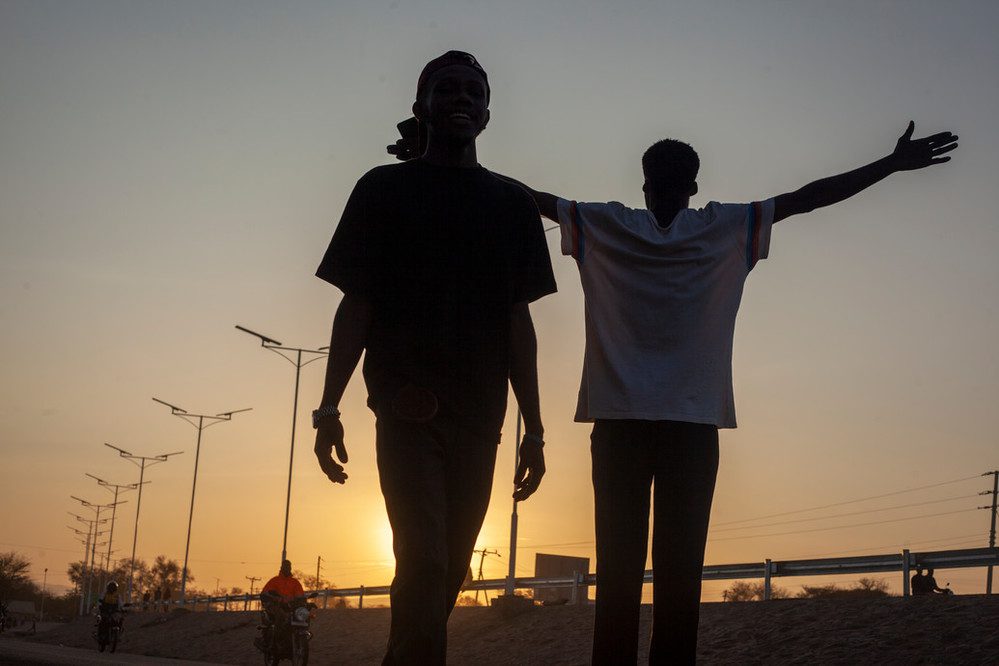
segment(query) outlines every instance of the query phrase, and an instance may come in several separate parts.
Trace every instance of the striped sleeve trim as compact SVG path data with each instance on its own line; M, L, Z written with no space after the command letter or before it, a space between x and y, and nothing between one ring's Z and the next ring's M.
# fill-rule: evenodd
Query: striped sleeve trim
M762 202L754 202L747 205L747 217L748 221L747 228L746 258L747 270L751 271L760 259L760 236L764 215Z
M582 264L585 252L585 237L583 233L581 221L579 215L576 201L571 201L569 211L571 230L571 256Z

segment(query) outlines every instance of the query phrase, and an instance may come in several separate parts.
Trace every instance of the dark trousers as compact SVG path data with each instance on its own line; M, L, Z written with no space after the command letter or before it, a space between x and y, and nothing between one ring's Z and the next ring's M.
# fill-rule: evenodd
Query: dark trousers
M391 588L391 625L387 651L383 664L430 665L445 663L447 622L467 573L473 550L489 502L499 433L487 437L455 418L439 414L427 423L406 422L388 414L379 413L376 423L377 462L380 481L392 530L396 569Z
M591 438L595 507L597 575L596 608L592 658L593 665L637 663L640 604L648 544L650 489L654 481L653 560L653 626L649 664L693 664L695 660L703 559L711 504L718 465L718 435L715 426L673 421L597 420Z

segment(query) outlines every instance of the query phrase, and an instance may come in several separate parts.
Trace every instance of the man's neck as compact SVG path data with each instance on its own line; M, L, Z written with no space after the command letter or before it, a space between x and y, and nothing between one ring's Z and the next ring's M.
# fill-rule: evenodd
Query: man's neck
M427 148L422 158L427 163L440 166L463 167L474 167L478 165L475 141L463 142L454 142L435 138L431 135Z
M654 201L651 206L650 209L656 219L658 226L665 229L669 227L679 212L689 207L690 196L671 198L661 201Z
M651 211L656 219L657 225L664 229L668 228L678 213L686 207L682 206L673 205L671 206L661 206L652 208Z

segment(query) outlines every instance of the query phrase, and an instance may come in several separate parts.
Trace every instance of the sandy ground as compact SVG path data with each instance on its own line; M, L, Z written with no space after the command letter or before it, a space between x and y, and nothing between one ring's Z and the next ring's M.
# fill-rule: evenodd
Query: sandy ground
M959 596L905 599L891 598L872 600L790 600L702 605L698 661L705 664L858 664L999 664L999 596ZM463 665L587 664L594 608L590 607L537 607L513 618L505 618L492 608L457 608L450 622L449 664ZM128 617L119 651L161 657L234 664L261 664L261 655L251 646L259 616L254 612L173 612L168 615L136 612ZM312 664L379 664L388 630L389 610L380 608L321 610L313 625ZM22 640L93 649L90 620L67 624ZM643 606L642 645L648 644L651 608Z

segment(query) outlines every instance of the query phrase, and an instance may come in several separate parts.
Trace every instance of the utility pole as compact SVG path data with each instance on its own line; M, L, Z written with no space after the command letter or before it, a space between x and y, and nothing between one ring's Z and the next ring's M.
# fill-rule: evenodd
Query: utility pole
M291 440L289 460L289 466L281 560L282 562L287 559L287 538L290 508L290 498L292 483L292 476L300 378L301 368L328 355L328 347L320 347L316 349L296 348L284 346L280 342L236 324L235 328L260 339L263 348L274 352L295 366L295 381L291 433ZM294 359L289 355L284 352L294 352ZM303 363L303 354L307 356Z
M206 428L224 421L230 421L234 414L248 411L253 408L247 408L220 413L214 415L194 414L157 398L153 397L153 400L170 408L171 414L179 417L197 428L198 434L197 438L196 453L187 535L185 549L185 555L182 576L181 594L180 603L184 604L186 600L186 583L188 576L188 560L195 494L202 433ZM206 418L210 423L205 425ZM197 423L192 419L197 419Z
M321 588L320 580L320 569L322 557L318 555L317 560L316 579L315 590L317 591Z
M994 549L996 542L997 496L999 496L999 469L985 473L981 476L993 475L993 487L992 491L985 491L979 494L983 495L992 494L991 511L991 520L989 538L989 547ZM993 565L987 566L986 595L991 595L992 591L993 575ZM979 507L982 508L990 508L988 507Z
M127 597L128 601L132 602L132 594L136 552L137 534L139 519L139 512L141 508L142 490L145 483L144 478L144 470L148 466L167 461L170 456L179 455L181 451L149 456L139 456L106 442L104 445L118 452L119 456L138 466L140 470L140 479L136 485L139 491L138 495L133 536L133 542L130 565Z
M250 581L250 587L249 596L245 605L244 606L244 611L248 609L251 598L252 600L254 583L262 579L259 577L255 577L245 576L243 577Z
M485 557L489 555L494 555L498 557L501 557L497 550L489 550L484 548L473 550L473 554L480 554L480 562L478 570L478 579L479 581L483 580L483 566ZM486 590L482 590L485 601L488 602L488 594ZM477 605L479 591L477 588L475 599Z

